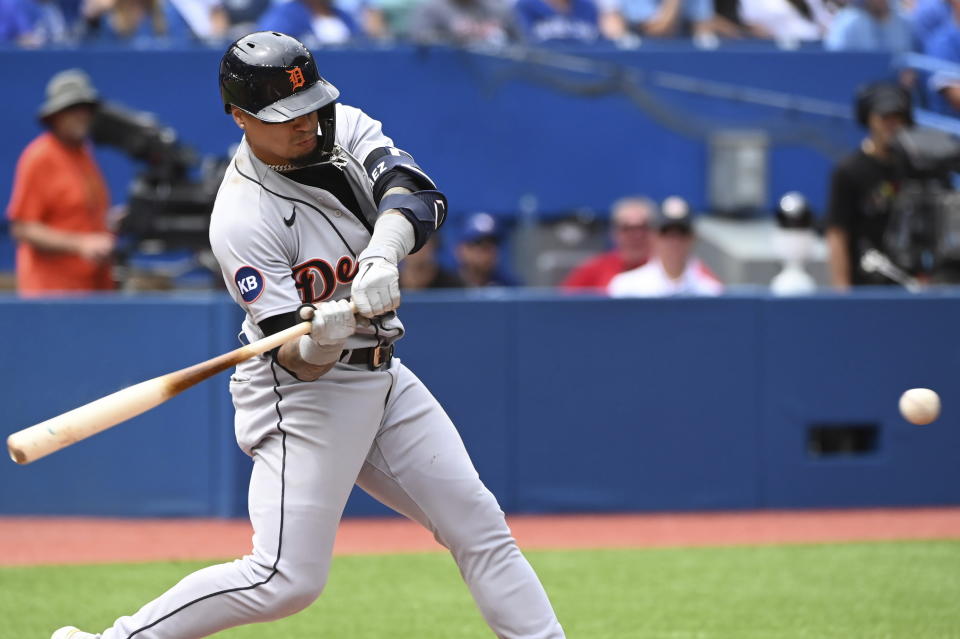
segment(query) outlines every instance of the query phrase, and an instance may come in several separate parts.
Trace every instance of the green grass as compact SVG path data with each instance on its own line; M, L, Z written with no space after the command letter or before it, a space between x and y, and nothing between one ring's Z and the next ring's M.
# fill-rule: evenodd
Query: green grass
M747 639L758 638L795 639L960 639L960 541L790 546L549 552L528 553L550 594L570 639ZM424 554L339 557L335 560L328 589L317 603L298 615L275 623L237 628L217 636L235 639L465 639L492 637L472 603L452 561L446 554ZM0 636L15 639L47 639L52 629L68 623L90 630L102 630L118 615L128 614L202 564L181 562L95 566L0 568Z

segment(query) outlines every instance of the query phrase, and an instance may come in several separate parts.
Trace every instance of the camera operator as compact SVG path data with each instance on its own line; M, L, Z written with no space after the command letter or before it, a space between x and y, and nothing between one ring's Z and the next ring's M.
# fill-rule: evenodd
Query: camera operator
M87 75L79 69L71 69L54 75L46 88L46 98L37 115L47 130L27 146L19 160L8 210L12 234L18 245L16 259L17 288L21 295L40 295L56 293L114 289L110 262L115 243L114 236L107 230L108 191L89 144L89 136L99 98Z
M903 219L905 203L902 193L925 183L911 171L905 162L898 140L913 124L912 101L908 91L893 83L873 83L858 91L855 102L856 120L869 131L860 149L843 159L832 172L826 238L829 250L829 262L832 282L835 288L845 290L852 286L896 283L888 273L882 274L875 269L864 270L862 257L869 251L891 258L890 241L892 228ZM904 276L913 275L928 279L932 264L910 259L910 264L896 264L893 268L903 270ZM923 180L948 185L948 171L939 169L927 174Z

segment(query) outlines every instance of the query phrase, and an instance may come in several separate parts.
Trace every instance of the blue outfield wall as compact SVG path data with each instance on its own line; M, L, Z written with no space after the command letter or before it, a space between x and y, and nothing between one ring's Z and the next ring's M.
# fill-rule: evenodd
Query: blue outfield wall
M408 295L402 313L409 332L398 350L403 360L425 381L456 422L481 475L509 512L640 511L960 504L960 431L957 427L960 292L910 297L886 293L782 299L756 295L713 299L623 300L496 292ZM250 463L233 442L231 407L224 373L144 415L25 467L0 462L0 514L82 514L140 516L243 516ZM226 297L204 295L192 297L106 297L60 301L0 300L5 431L9 433L128 385L196 362L235 347L239 312ZM877 449L861 455L813 456L808 450L808 427L819 424L876 426ZM898 416L897 399L904 389L916 386L934 387L942 397L945 413L931 426L914 427ZM346 512L353 515L382 514L387 510L357 490Z

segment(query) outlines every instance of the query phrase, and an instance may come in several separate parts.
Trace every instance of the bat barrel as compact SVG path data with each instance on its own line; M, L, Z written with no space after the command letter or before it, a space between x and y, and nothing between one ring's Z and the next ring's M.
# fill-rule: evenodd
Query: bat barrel
M10 435L7 440L8 453L17 464L27 464L150 410L186 389L247 359L273 349L294 338L310 332L311 322L305 321L285 330L199 364L136 384Z

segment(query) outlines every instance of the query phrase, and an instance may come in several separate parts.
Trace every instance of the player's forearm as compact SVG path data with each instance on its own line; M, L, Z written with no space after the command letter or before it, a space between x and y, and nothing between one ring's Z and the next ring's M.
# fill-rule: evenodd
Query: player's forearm
M277 361L286 369L291 372L299 379L303 381L314 381L328 372L334 367L336 361L321 365L312 364L304 360L300 352L299 340L294 340L281 346L277 353Z
M388 209L382 213L375 225L374 230L367 248L361 255L361 259L368 255L377 255L385 258L394 264L406 257L415 246L415 235L413 226L403 213L396 209ZM410 189L403 187L393 187L385 192L384 198L393 195L402 195L413 193Z
M832 285L839 290L846 290L850 288L852 282L851 277L850 257L847 242L846 232L838 228L829 228L826 233L826 238L828 249L828 259Z

